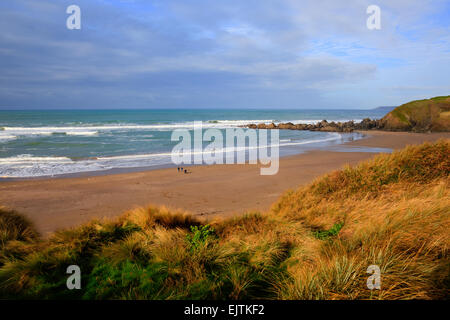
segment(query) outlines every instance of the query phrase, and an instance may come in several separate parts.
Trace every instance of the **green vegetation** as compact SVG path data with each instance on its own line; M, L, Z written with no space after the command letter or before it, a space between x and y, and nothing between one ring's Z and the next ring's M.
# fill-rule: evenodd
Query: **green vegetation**
M208 225L204 225L199 228L198 226L191 226L190 229L192 234L188 234L187 233L186 238L192 250L196 250L207 241L210 237L214 235L214 229L212 228Z
M314 232L314 236L319 239L322 240L324 240L334 236L338 235L344 224L342 223L335 223L332 228L328 230L319 230Z
M151 207L135 209L112 221L93 221L80 227L57 232L48 239L41 239L28 222L15 212L0 210L0 298L45 299L284 299L446 299L450 292L450 261L449 257L450 197L450 140L442 140L436 143L410 147L392 154L380 155L355 167L347 167L324 176L307 186L286 192L268 213L253 212L236 217L207 224L183 212ZM367 266L379 264L382 274L381 290L372 291L366 288ZM82 290L67 290L67 267L74 264L80 266L82 274Z
M389 113L381 120L384 129L396 131L415 131L419 132L434 131L450 131L450 96L442 96L429 99L413 101L402 105L398 107Z

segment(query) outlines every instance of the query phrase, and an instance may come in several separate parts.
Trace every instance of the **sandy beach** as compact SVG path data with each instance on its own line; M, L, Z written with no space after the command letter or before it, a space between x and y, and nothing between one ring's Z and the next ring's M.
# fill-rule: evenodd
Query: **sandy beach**
M180 174L175 168L87 177L29 180L21 181L0 181L0 205L17 210L31 219L42 234L46 236L57 229L76 226L94 218L113 217L137 206L156 205L164 205L170 208L178 208L206 218L224 217L254 210L267 211L272 203L286 190L307 184L319 176L348 164L353 165L361 161L372 157L375 153L354 151L350 152L322 151L317 150L303 154L281 158L279 173L272 176L261 176L258 165L222 165L190 167L191 174ZM368 138L347 143L345 147L370 147L398 149L410 144L417 144L427 141L434 141L440 138L450 138L450 133L436 133L426 134L371 131L366 133Z

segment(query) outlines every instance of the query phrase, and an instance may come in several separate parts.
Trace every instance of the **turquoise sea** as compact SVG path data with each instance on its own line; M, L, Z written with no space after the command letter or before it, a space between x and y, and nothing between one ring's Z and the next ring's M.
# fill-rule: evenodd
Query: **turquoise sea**
M126 169L170 165L171 161L170 153L176 142L171 141L172 131L176 129L193 129L193 121L203 121L203 129L214 128L221 130L250 123L273 122L314 123L324 119L336 121L360 120L364 118L381 118L385 112L380 110L214 110L177 110L42 110L36 111L0 110L0 178L49 176L116 169ZM358 138L358 134L346 134L300 131L280 130L280 155L300 153L312 148L334 146L347 140Z

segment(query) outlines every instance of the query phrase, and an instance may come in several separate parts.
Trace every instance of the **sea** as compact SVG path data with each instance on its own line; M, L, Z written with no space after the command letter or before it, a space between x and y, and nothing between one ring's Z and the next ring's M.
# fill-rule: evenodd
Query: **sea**
M231 110L175 109L165 110L0 110L0 178L15 178L52 177L84 173L103 172L118 172L165 167L174 165L171 156L172 149L180 141L171 141L172 132L177 129L193 130L194 121L202 121L203 131L213 127L222 131L251 123L279 123L283 122L302 123L315 123L325 119L329 121L359 121L365 118L377 119L383 117L386 111L377 109L369 110ZM279 150L281 156L303 153L308 150L338 148L343 142L362 138L361 134L279 130Z

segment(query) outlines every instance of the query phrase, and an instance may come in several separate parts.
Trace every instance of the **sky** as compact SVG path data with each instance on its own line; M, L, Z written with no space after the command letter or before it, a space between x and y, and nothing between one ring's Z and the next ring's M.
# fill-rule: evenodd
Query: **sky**
M320 0L310 1L288 0L10 0L1 0L0 8L0 108L9 109L213 108L328 109L340 108L365 109L380 106L396 106L408 101L450 94L450 0ZM77 4L81 10L81 30L68 30L66 8ZM366 23L370 15L366 12L368 5L377 5L381 11L381 30L368 30Z

